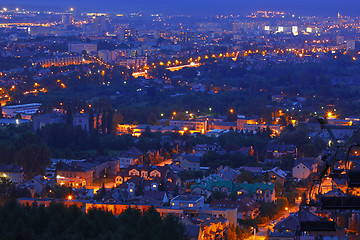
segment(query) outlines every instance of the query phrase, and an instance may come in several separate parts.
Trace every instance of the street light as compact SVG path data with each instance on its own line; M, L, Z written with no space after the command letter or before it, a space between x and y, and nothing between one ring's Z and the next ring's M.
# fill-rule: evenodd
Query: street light
M256 228L251 226L251 227L254 231L254 239L256 240Z

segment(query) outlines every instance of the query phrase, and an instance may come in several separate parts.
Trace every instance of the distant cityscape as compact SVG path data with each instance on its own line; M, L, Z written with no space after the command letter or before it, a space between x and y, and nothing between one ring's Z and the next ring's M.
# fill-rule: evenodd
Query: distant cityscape
M359 161L360 101L360 17L343 16L341 11L334 17L305 16L279 11L256 11L241 15L196 16L136 13L80 12L74 7L62 12L3 7L0 13L0 211L0 222L5 222L9 213L9 232L0 226L0 235L14 240L18 234L29 231L39 239L61 239L66 236L93 239L143 239L141 231L155 239L168 239L153 229L172 232L177 239L207 239L332 240L359 239L360 223ZM74 216L77 228L49 236L54 223L45 223L40 230L33 226L30 219L47 215L48 219ZM128 228L104 224L89 235L90 225L97 226L96 220L135 222L139 221ZM10 212L21 212L26 218L12 216ZM59 228L71 229L64 222Z

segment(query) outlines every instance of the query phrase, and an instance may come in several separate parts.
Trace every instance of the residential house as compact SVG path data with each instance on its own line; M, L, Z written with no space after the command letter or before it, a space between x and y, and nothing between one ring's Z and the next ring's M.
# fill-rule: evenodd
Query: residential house
M217 168L217 175L221 177L221 179L229 181L234 181L236 178L240 173L240 172L227 166L223 167L224 166L219 166L221 167Z
M269 183L255 183L251 184L247 183L235 183L233 188L233 192L237 194L239 197L243 196L247 196L252 197L255 201L274 202L276 198L275 197L275 187L273 184Z
M214 178L205 180L200 182L199 184L192 185L190 189L192 194L196 194L203 195L207 198L215 191L220 191L225 193L228 195L230 195L233 189L233 182L231 181L222 180L219 176L215 176Z
M215 208L236 208L238 213L237 212L237 217L239 220L252 219L256 218L260 212L259 210L260 204L252 199L247 197L241 200L214 200L210 203L210 207Z
M106 192L104 197L103 198L103 202L106 203L123 203L127 202L134 196L127 191L119 188L114 188L112 189L106 189Z
M308 178L310 174L316 172L317 170L318 161L314 158L303 158L301 159L297 159L292 170L292 174L293 178L300 179L304 179Z
M201 181L200 183L192 185L190 188L192 194L196 194L203 195L207 198L215 191L221 191L229 195L232 193L236 194L240 197L244 197L248 196L252 198L256 201L275 202L275 188L273 184L269 183L257 183L251 184L245 183L239 184L241 183L233 183L233 181L222 180L219 176L215 176Z
M50 186L54 184L54 181L47 178L41 175L37 175L37 176L29 180L23 184L30 192L33 198L35 194L41 195L40 194L44 191L45 191L47 186Z
M270 141L267 146L267 148L266 152L268 157L280 158L285 155L290 155L294 157L295 157L296 153L296 147L293 145L286 144L282 143L279 143L274 141Z
M224 151L221 147L217 145L207 144L197 144L193 149L193 153L196 155L201 156L211 151L214 152L219 152L223 153Z
M180 166L182 169L192 171L200 171L200 157L193 154L185 154L177 155L177 154L173 156L173 163Z
M266 171L265 172L265 176L266 174L271 183L275 184L277 183L283 185L284 185L286 179L287 173L279 168L280 167L274 167L273 169Z
M141 162L142 160L143 153L138 149L134 147L131 148L125 151L122 151L117 157L118 161L119 159L120 168L125 168L131 165L133 165Z
M24 171L22 167L18 165L6 164L0 164L0 178L5 178L10 180L14 183L16 184L23 183L25 176Z
M199 195L179 195L174 198L170 200L170 204L171 208L179 209L182 208L202 208L205 206L204 203L204 197Z
M75 199L92 199L94 196L94 189L90 189L83 188L79 189L73 189L73 194Z
M127 191L130 195L134 196L135 194L136 188L139 186L141 186L141 183L143 179L141 177L135 176L119 185L117 185L117 188Z
M145 180L152 180L156 179L157 182L161 182L166 183L168 182L173 183L179 186L181 185L181 183L180 178L171 171L171 169L166 166L160 167L162 166L147 165L143 165L137 164L139 165L133 165L119 171L116 175L114 180L115 186L121 185L122 184L130 179L134 177L139 177L144 179Z
M282 220L274 226L273 230L269 234L269 240L312 240L323 239L344 240L348 239L344 230L336 229L334 224L331 222L323 220L322 218L310 212L306 208L292 214L288 217ZM309 228L306 231L305 228ZM311 229L315 229L312 232Z
M167 193L164 191L152 191L148 190L150 191L144 191L144 194L142 198L140 198L144 201L153 205L159 206L164 204L169 203L169 199Z

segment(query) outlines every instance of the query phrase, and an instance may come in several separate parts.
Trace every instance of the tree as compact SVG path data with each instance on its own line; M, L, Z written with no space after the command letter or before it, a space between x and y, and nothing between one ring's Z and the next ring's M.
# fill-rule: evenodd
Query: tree
M115 112L113 116L112 127L112 131L113 135L115 132L116 134L117 128L118 125L123 123L124 119L121 113L117 110L115 110Z
M299 155L302 157L317 157L319 153L317 149L313 144L309 143L310 144L305 144L300 147L299 150Z
M299 204L303 206L307 205L307 194L304 192L302 195L301 204Z
M221 191L213 191L209 198L210 198L211 202L213 200L220 200L225 199L227 198L227 194L225 192Z
M149 116L147 120L148 124L153 125L155 125L157 121L156 115L152 112Z
M135 195L136 196L140 196L144 195L144 191L142 186L141 183L137 185L136 184Z
M236 177L236 182L241 183L247 182L248 183L253 183L254 179L254 178L253 174L247 171L244 171Z
M45 144L32 144L24 147L15 155L14 159L15 163L16 163L23 167L27 178L30 179L35 176L39 174L44 174L45 170L45 167L51 163L50 160L50 151Z

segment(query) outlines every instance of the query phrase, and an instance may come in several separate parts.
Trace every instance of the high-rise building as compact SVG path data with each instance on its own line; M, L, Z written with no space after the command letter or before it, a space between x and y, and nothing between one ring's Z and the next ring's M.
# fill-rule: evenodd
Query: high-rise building
M94 19L93 30L95 34L101 35L106 33L108 28L108 19L104 16L98 16Z
M349 50L354 50L355 48L355 42L356 44L355 40L347 40L346 43L346 49Z
M118 28L117 30L118 36L120 40L127 40L131 39L136 41L138 39L139 35L138 30L134 28Z
M183 43L190 43L195 42L195 34L194 32L184 31L185 32L180 32L180 42Z
M63 14L62 17L62 24L67 25L72 25L74 21L74 17L73 14Z

